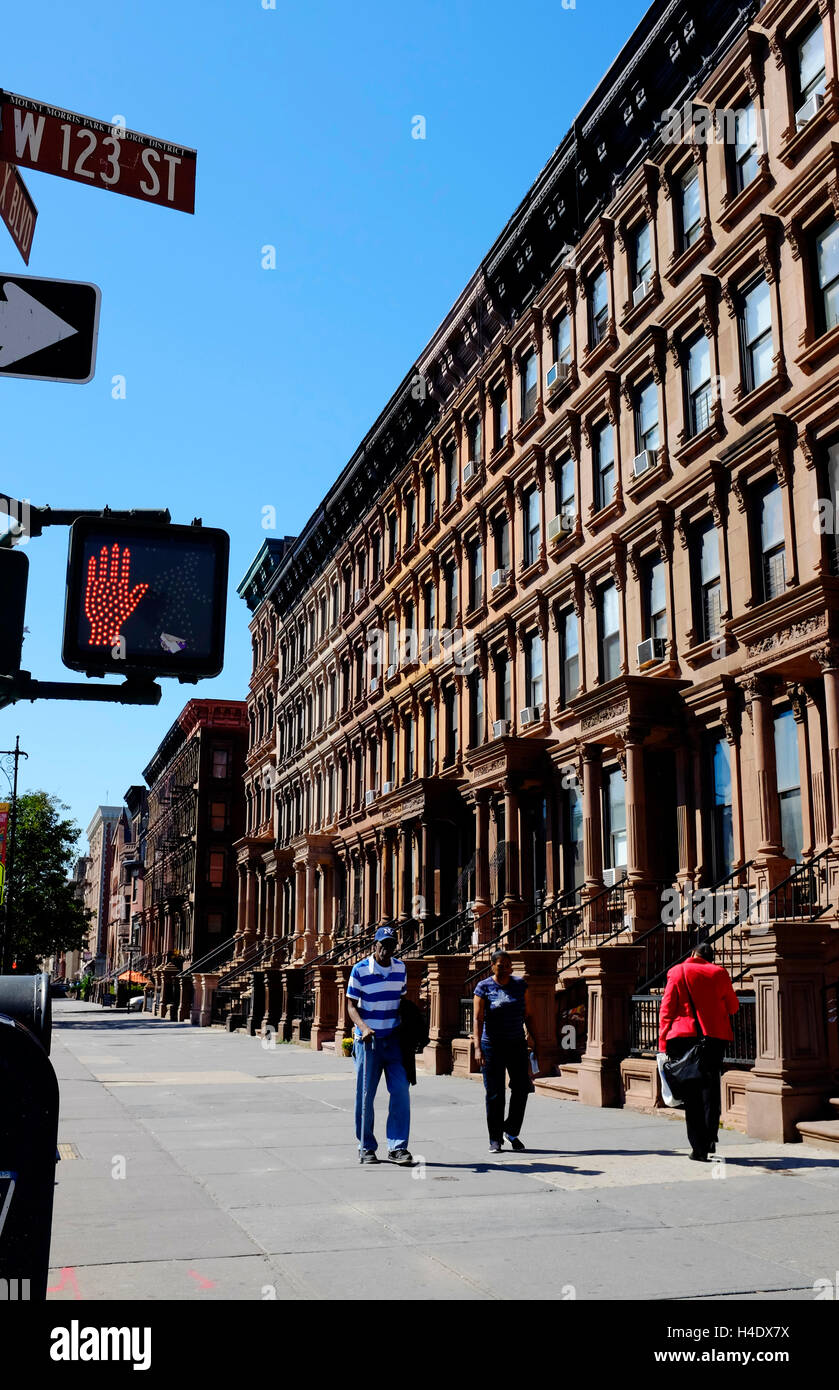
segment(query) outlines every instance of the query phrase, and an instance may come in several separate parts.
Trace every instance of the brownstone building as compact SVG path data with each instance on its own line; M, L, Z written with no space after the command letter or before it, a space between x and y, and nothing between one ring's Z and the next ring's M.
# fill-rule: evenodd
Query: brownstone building
M492 940L508 942L529 974L542 1016L544 1087L592 1103L655 1104L655 1018L666 971L702 933L714 940L743 1000L724 1084L727 1118L756 1134L838 1138L827 1104L837 1090L836 982L839 970L839 573L835 538L839 481L839 164L836 24L834 0L681 3L654 4L298 539L261 552L241 589L253 612L254 657L235 957L230 966L253 1019L329 1041L344 1034L343 980L361 936L385 919L399 922L411 983L431 1007L430 1065L469 1069L469 997Z
M185 706L143 773L148 787L148 821L145 836L143 910L137 938L140 954L134 969L148 973L154 982L153 1009L158 1015L174 1019L190 1019L194 1003L193 968L204 957L222 954L234 930L237 900L236 879L232 845L242 833L242 791L246 745L247 712L244 702L194 698Z

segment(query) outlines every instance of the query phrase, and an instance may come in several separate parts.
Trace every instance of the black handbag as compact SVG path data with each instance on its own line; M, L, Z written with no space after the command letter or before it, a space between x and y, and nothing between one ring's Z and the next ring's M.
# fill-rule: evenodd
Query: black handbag
M701 1027L683 967L683 978L699 1035L697 1042L680 1058L666 1057L661 1066L675 1099L685 1099L685 1089L695 1082L704 1080L706 1076L706 1036Z

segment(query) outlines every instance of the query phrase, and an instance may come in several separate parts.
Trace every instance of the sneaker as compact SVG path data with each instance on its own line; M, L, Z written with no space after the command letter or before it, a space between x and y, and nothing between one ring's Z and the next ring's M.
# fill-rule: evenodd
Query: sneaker
M696 1161L707 1162L707 1155L703 1153L693 1150L689 1156L691 1160Z
M378 1159L375 1150L361 1150L359 1156L360 1163L365 1164L374 1164L378 1163Z
M512 1136L506 1133L505 1137L514 1151L518 1152L522 1152L526 1151L526 1147L523 1143L517 1136Z
M414 1164L412 1156L408 1150L404 1148L396 1148L388 1152L388 1161L402 1166Z
M494 1153L498 1153L502 1151L503 1145L501 1141L497 1140L491 1140L489 1146L490 1151Z

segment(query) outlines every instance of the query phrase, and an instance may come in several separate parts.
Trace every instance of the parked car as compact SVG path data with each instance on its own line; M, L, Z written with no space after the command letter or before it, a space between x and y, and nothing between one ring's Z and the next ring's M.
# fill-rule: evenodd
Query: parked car
M67 998L67 989L64 980L51 980L49 988L49 993L51 998Z

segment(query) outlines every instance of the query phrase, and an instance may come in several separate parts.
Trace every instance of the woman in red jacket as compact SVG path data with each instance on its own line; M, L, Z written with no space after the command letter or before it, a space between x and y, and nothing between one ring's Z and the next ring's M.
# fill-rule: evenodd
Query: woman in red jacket
M669 970L659 1017L659 1049L672 1058L680 1058L695 1044L697 1037L696 1018L707 1039L705 1046L705 1077L685 1087L685 1115L692 1160L706 1161L709 1154L715 1152L721 1106L720 1076L727 1043L733 1039L730 1016L738 1012L739 1003L727 971L713 963L713 950L709 943L701 943L694 950L689 960Z

